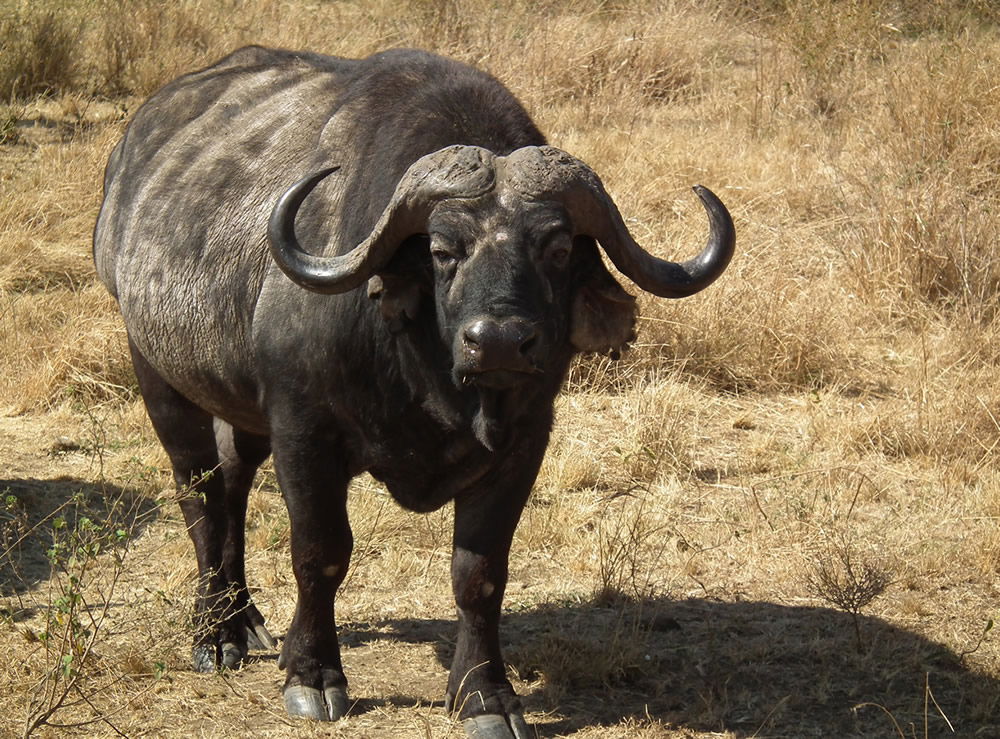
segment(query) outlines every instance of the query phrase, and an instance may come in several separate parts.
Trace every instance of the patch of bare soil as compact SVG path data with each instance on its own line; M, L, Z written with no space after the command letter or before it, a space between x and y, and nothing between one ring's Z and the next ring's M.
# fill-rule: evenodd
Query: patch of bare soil
M716 548L700 513L659 534L658 547L685 558L671 589L644 597L612 591L599 596L573 576L573 566L555 553L515 549L502 634L511 675L540 737L894 736L894 725L938 735L979 736L1000 736L997 702L1000 691L991 645L976 649L976 623L957 624L947 614L956 602L988 610L996 591L944 577L922 584L916 613L901 591L856 617L769 583L759 556L741 572L736 539L722 545L730 565L691 566L696 554ZM0 486L21 501L23 538L4 573L5 618L12 627L0 643L0 658L24 670L17 713L0 717L0 731L16 736L46 697L38 677L59 668L59 651L37 640L62 624L52 605L66 592L68 564L50 559L53 517L107 516L129 534L115 555L99 554L82 587L101 633L81 670L81 686L40 730L42 735L232 736L461 737L441 704L455 634L448 576L447 514L420 517L400 513L371 482L361 481L353 492L357 541L353 573L338 602L338 627L354 705L348 718L328 727L291 719L283 711L276 653L255 653L241 671L206 676L190 672L188 611L195 570L189 542L172 503L157 502L170 483L161 469L144 479L116 460L107 475L86 439L86 425L74 425L71 416L0 417L0 449L5 465ZM258 604L277 635L289 621L296 594L286 551L287 532L280 498L267 474L251 497L248 568ZM555 504L541 493L525 524L528 536ZM774 525L783 526L768 497L758 502ZM604 516L624 515L628 498L607 505ZM740 457L753 433L728 438Z
M46 556L48 524L76 495L93 495L98 489L91 480L94 476L93 461L79 452L85 443L79 440L79 427L63 418L64 424L54 424L51 419L28 415L0 416L0 494L16 496L20 505L7 514L15 519L5 530L4 549L10 548L10 555L0 560L3 590L29 587L42 581L49 576L49 563Z

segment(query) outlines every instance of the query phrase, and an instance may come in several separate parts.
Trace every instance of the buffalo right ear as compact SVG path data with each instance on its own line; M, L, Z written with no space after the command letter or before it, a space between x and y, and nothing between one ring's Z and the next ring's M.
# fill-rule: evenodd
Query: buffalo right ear
M407 322L413 322L417 317L423 294L430 291L433 279L430 269L429 240L426 235L416 234L404 240L387 265L368 281L367 294L369 298L378 302L379 311L393 333L398 333L403 330Z
M389 274L372 276L368 282L367 294L369 298L377 301L379 305L379 311L388 324L391 331L396 334L403 329L407 320L411 321L416 318L420 303L421 293L419 284L411 279L401 276Z
M609 354L614 357L635 339L635 326L637 313L636 298L624 290L604 266L592 240L579 240L573 248L586 255L583 268L577 277L577 285L572 304L570 320L570 341L577 351Z

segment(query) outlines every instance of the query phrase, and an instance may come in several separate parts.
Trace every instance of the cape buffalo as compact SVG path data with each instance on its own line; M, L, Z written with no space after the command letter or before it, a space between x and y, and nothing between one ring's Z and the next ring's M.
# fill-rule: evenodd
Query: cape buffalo
M291 715L330 720L343 716L349 705L334 621L334 599L348 567L353 542L345 504L349 479L366 470L405 508L426 513L454 501L452 580L458 615L457 643L446 697L472 736L528 737L520 701L506 678L498 631L512 536L542 461L553 420L553 403L574 353L616 353L634 338L635 302L604 266L599 249L638 287L661 297L681 298L702 290L724 271L734 251L734 228L725 206L706 188L695 187L711 221L708 245L684 264L657 259L638 246L595 173L575 157L550 146L517 100L494 78L469 66L420 51L394 50L357 60L249 46L165 86L139 108L109 160L93 243L97 272L121 308L138 383L152 424L170 459L200 572L193 663L199 671L238 667L250 647L276 645L248 594L244 569L244 524L248 491L258 467L270 453L289 512L297 607L281 648L285 706Z

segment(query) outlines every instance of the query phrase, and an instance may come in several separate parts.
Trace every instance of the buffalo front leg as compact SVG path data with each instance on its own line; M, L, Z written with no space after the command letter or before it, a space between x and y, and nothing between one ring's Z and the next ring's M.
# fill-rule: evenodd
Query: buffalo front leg
M288 508L291 531L291 556L298 592L295 614L284 641L279 664L287 673L282 695L288 714L318 720L337 720L348 711L347 682L343 669L337 637L334 612L336 592L346 575L353 544L346 506L349 477L329 448L315 449L301 441L279 440L273 437L275 470Z
M500 613L508 575L508 561L513 534L537 471L537 464L529 463L512 475L508 486L485 495L478 491L456 500L452 573L453 589L458 611L458 631L455 657L450 671L446 705L462 719L468 736L492 739L526 739L533 735L523 717L521 702L506 677L499 636Z

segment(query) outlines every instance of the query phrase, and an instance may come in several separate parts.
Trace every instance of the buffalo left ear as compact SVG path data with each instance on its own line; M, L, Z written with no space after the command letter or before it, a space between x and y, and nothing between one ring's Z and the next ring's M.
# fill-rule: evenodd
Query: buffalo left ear
M419 308L421 293L419 285L413 280L401 276L388 274L374 276L368 280L367 293L369 298L378 301L380 313L387 322L391 331L397 333L402 330L406 321L415 319Z
M602 264L598 264L588 279L578 287L573 300L570 327L570 341L578 351L608 354L615 358L626 345L635 339L636 307L636 298L626 292Z

